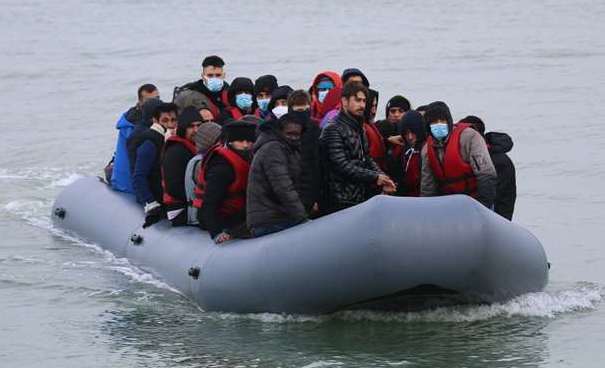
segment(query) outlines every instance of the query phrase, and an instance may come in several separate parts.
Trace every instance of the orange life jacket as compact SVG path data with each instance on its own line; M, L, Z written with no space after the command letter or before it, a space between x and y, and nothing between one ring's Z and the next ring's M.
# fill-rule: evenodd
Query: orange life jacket
M427 140L427 149L428 163L431 168L440 190L444 194L466 194L475 197L477 196L477 180L469 163L463 160L460 150L460 136L465 129L470 128L470 124L458 124L454 126L453 130L445 143L443 161L439 161L434 139L430 134Z
M218 155L224 158L231 166L235 173L235 180L227 187L227 195L218 210L218 216L227 217L236 214L245 208L246 198L246 192L250 163L245 160L235 152L223 145L214 145L208 152L199 166L197 175L196 186L194 190L195 198L192 205L198 209L202 208L204 195L206 188L206 175L208 163L214 155Z

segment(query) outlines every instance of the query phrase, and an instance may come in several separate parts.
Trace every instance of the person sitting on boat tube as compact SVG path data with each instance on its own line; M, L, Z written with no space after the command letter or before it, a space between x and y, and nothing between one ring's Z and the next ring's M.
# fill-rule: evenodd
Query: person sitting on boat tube
M145 222L143 227L148 227L164 218L165 213L161 204L163 195L161 180L161 154L163 150L167 130L176 126L177 106L171 103L161 103L155 109L152 116L152 126L133 133L128 141L128 151L132 177L133 188L138 202L144 205L145 215Z
M260 134L254 146L254 158L251 165L247 194L246 217L248 226L255 237L261 236L286 229L305 221L307 217L305 207L302 202L299 192L302 171L301 162L301 138L304 128L305 120L300 120L293 114L286 114L276 120L263 124L260 129Z
M341 99L342 109L332 123L327 125L321 133L320 140L325 177L325 197L320 207L324 213L330 213L359 204L370 198L375 193L374 186L379 187L386 193L393 193L396 189L394 182L386 175L380 169L369 154L368 142L363 130L365 106L369 91L363 84L351 81L344 85Z
M428 137L427 141L421 152L422 170L421 181L421 196L432 196L454 194L466 194L473 197L488 208L493 208L496 191L497 176L485 142L481 135L468 124L454 124L449 109L445 103L439 101L430 103L424 115Z
M166 210L167 216L173 226L183 226L187 224L187 200L185 192L185 173L188 162L197 152L193 138L202 123L202 118L197 108L192 106L184 108L178 117L176 134L168 138L165 144L162 162L162 174L163 204Z
M198 210L198 220L200 228L207 230L214 241L218 244L235 238L248 236L246 225L246 194L253 144L256 138L257 125L243 121L234 121L223 126L224 144L213 146L205 156L198 170L195 192L196 199L193 204Z

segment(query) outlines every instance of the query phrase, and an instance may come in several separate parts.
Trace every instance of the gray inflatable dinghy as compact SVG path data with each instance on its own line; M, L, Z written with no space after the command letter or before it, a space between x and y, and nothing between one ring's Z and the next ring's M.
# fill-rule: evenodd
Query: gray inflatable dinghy
M97 178L87 177L74 182L61 192L53 207L52 217L56 226L107 249L118 257L126 257L133 264L152 273L198 303L204 310L245 313L262 312L318 314L353 308L404 308L405 296L428 294L450 294L463 299L484 302L502 301L524 293L543 290L548 280L548 265L545 253L539 241L525 229L493 213L471 198L461 195L430 198L404 198L377 196L362 204L281 232L253 239L231 241L219 246L214 244L207 233L193 227L172 228L166 220L143 230L144 212L131 195L115 192Z

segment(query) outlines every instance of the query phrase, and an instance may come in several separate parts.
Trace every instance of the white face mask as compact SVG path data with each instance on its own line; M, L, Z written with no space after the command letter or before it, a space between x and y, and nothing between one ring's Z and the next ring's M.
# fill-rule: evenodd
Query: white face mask
M283 106L278 106L273 108L272 111L273 114L279 119L279 118L287 113L288 113L288 108L289 107L281 105Z

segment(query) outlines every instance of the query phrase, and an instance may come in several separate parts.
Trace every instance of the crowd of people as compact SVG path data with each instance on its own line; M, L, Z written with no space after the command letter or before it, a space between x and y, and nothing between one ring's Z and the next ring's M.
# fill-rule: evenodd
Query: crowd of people
M392 96L386 104L385 119L376 121L379 92L370 88L370 82L360 69L350 68L339 74L332 71L321 72L313 80L310 88L294 90L289 85L280 85L274 75L264 75L254 80L238 76L229 84L225 79L225 62L218 56L208 56L203 60L200 80L175 88L171 102L162 101L157 87L152 84L142 85L138 90L138 103L121 115L116 126L119 132L114 157L105 170L108 182L114 190L132 193L143 207L146 227L166 218L175 226L198 226L207 231L217 244L235 238L260 237L359 204L378 194L417 197L466 194L508 219L512 219L516 197L515 167L506 153L512 149L512 140L506 133L486 132L485 124L477 116L468 116L455 123L445 102L437 101L413 108L409 100L400 95Z

